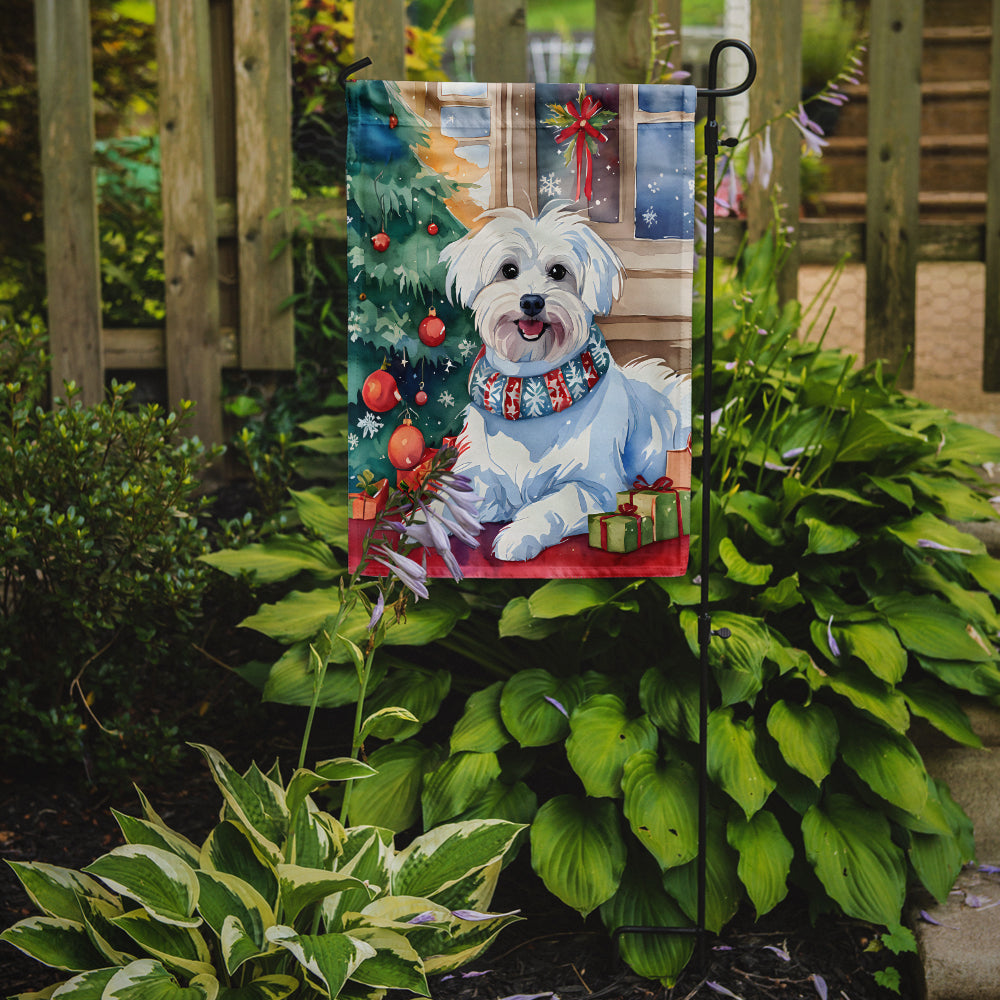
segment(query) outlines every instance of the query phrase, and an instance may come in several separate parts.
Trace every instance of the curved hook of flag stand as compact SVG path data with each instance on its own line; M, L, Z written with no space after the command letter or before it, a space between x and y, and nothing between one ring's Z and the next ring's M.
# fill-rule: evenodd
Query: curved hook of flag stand
M700 670L699 721L699 787L698 820L699 848L697 860L697 918L694 927L622 926L614 930L612 937L617 947L623 934L694 934L697 938L698 965L703 972L706 967L706 925L708 776L707 771L707 724L710 676L708 654L712 636L727 639L731 632L724 628L712 630L709 606L709 540L711 512L709 481L711 462L711 422L712 378L715 199L715 162L721 145L736 146L737 138L719 139L719 127L716 117L716 99L744 93L753 84L757 70L756 58L749 44L737 39L724 39L715 44L710 55L708 73L708 88L697 90L697 96L707 98L707 118L705 126L705 150L707 166L705 255L706 259L706 277L704 335L704 371L702 475L702 508L699 627ZM748 66L747 76L737 87L717 88L718 60L726 48L736 48L744 53Z

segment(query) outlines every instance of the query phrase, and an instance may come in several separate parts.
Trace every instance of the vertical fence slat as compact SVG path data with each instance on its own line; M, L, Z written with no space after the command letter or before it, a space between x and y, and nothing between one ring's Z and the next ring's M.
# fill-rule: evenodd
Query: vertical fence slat
M293 275L288 212L291 199L290 76L290 9L287 0L256 0L234 4L234 61L236 86L237 208L240 290L239 346L241 367L248 369L290 369L294 367L293 311L280 305L292 294ZM283 242L286 247L275 255L276 248Z
M983 390L991 392L1000 391L1000 0L993 0L992 14L991 71L990 95L986 233L985 257L986 261L986 289L983 370Z
M164 265L166 280L166 342L168 395L171 405L185 398L198 402L192 429L204 441L216 443L222 440L219 340L218 252L216 219L209 16L207 0L161 0L157 5L157 55L159 71L160 128L164 229Z
M659 24L668 25L676 34L662 38L663 44L658 45L657 57L662 58L666 53L672 39L674 45L669 57L675 71L681 70L683 58L682 31L682 0L654 0L654 16Z
M651 0L595 0L594 60L596 77L599 82L616 83L642 83L646 81L649 65Z
M373 65L355 75L361 78L400 80L406 79L405 62L405 0L355 0L355 58L359 59L366 56L372 59Z
M919 180L923 3L912 0L871 0L870 21L866 239L866 311L865 360L886 359L893 370L900 369L900 388L913 387L916 310L916 273L919 215Z
M752 133L772 119L797 106L801 95L801 62L802 6L799 0L761 0L751 5L751 39L761 71L749 92L750 128ZM769 185L765 190L756 180L749 190L747 200L748 230L751 239L761 238L774 219L773 201L780 205L781 225L794 228L793 243L777 279L779 297L784 301L796 298L800 256L799 227L801 135L789 120L777 120L771 130L774 165Z
M80 399L86 404L98 403L103 397L103 354L101 338L101 304L93 125L91 38L88 0L35 0L42 165L44 185L44 220L50 350L52 355L52 393L62 395L63 381L74 380L81 389Z
M527 40L525 10L525 0L474 0L475 78L481 82L519 82L527 79Z

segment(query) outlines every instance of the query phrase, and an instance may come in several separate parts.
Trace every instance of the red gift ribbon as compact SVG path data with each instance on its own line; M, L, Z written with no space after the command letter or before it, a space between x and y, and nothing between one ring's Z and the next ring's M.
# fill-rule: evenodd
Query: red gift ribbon
M575 141L577 165L576 170L577 181L576 200L580 200L580 188L581 174L584 174L584 193L588 201L592 198L593 157L586 139L587 135L600 142L606 142L607 138L591 124L590 120L602 107L601 102L587 95L583 100L579 111L574 101L566 102L566 110L574 119L573 124L562 129L555 137L557 145L568 139Z
M642 539L641 523L642 517L638 512L636 505L629 503L623 503L618 505L617 511L601 515L599 519L601 536L601 548L606 550L608 542L608 531L607 520L621 515L634 517L636 522L637 532L640 544Z
M673 480L667 476L660 477L652 484L648 484L642 475L638 475L629 492L631 501L634 497L635 492L644 491L654 491L664 493L673 493L675 497L675 506L677 515L679 536L684 535L683 524L683 514L680 503L679 489L673 487Z

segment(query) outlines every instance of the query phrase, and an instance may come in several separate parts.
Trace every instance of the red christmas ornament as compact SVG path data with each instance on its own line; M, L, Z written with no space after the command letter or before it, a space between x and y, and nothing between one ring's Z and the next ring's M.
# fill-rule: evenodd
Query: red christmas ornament
M438 225L434 222L428 223L427 230L428 234L433 236L437 234L439 230Z
M375 250L381 253L386 251L390 244L390 237L383 231L381 231L370 239Z
M419 464L425 450L425 440L421 431L412 425L410 419L406 418L401 425L395 429L389 439L387 451L390 462L396 470L407 471L411 470Z
M428 399L428 395L425 391L421 389L416 393L415 397L415 401L417 405L421 406L425 405Z
M422 343L430 347L437 347L444 341L446 331L444 322L436 314L436 309L432 307L427 316L419 323L418 334Z
M394 113L389 115L389 125L391 129L395 129L398 124L398 118Z
M381 413L391 410L401 398L396 381L388 371L381 369L370 374L366 379L362 388L362 398L366 406L373 411Z

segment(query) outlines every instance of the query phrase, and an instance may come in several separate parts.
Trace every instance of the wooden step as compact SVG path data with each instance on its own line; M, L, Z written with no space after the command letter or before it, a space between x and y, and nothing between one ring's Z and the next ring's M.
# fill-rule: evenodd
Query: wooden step
M989 25L965 26L942 26L926 28L923 34L923 51L921 63L921 78L926 83L961 80L988 80L990 75L990 51L992 31Z
M981 223L985 217L986 201L986 192L939 192L921 191L919 195L919 213L922 220L941 220L973 222ZM862 191L849 192L830 192L817 196L815 200L826 217L861 220L866 216L867 195Z

